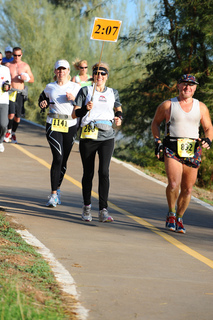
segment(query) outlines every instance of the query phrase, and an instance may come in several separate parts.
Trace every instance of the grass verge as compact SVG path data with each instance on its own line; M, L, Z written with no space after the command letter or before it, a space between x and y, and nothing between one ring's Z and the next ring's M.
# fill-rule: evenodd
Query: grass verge
M20 320L67 320L77 320L74 310L74 306L76 302L73 297L63 293L54 277L49 265L33 247L27 244L15 230L16 225L10 221L4 210L0 207L0 320L7 320L13 319Z

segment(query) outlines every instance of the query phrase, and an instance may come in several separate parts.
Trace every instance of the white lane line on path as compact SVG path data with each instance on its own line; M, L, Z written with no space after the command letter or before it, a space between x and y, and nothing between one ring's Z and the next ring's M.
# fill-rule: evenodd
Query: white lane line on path
M145 178L161 185L165 187L167 186L167 184L156 179L144 173L138 169L129 164L117 159L113 157L112 156L112 161L113 161L118 164L122 164L123 166L139 175L143 176ZM193 196L190 198L192 199L197 203L212 211L213 211L213 206ZM42 128L45 129L45 126L38 124L35 123L29 120L23 119L22 120L24 121L31 124ZM78 143L77 140L76 143Z
M125 210L115 205L111 202L109 200L108 205L109 207L125 215L134 220L148 229L153 232L164 238L167 241L186 253L192 256L198 260L209 266L209 267L213 269L213 261L200 254L194 250L189 247L188 247L173 237L161 231L153 225L149 223L145 220L136 216ZM49 168L50 166L47 162L29 152L22 147L16 144L13 145L13 146L33 159L37 160L40 163ZM70 175L65 174L64 179L66 179L78 187L81 188L81 183L78 181L69 176ZM96 198L97 199L99 198L97 193L93 191L92 192L92 196Z
M27 243L34 247L35 247L36 251L40 253L43 257L49 264L57 280L60 284L63 291L73 296L76 301L76 302L73 306L77 315L78 320L85 320L88 318L88 314L89 310L86 309L78 302L79 294L77 293L75 281L71 275L63 266L54 256L47 247L43 244L34 236L26 230L16 230Z
M161 185L165 187L167 186L167 184L156 179L150 176L149 176L143 172L136 168L130 164L124 162L115 158L112 158L112 162L113 161L118 164L121 164L128 169L139 175L140 175L145 178ZM199 199L193 196L191 198L196 202L201 205L210 210L213 211L213 206L209 205L211 204L206 203Z

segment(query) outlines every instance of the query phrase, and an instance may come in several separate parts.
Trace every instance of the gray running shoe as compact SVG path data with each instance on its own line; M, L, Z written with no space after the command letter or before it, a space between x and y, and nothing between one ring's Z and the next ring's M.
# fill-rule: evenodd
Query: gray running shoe
M58 203L58 198L57 194L52 194L49 196L49 200L46 205L48 207L56 207L56 206Z
M92 220L91 209L91 205L84 205L83 208L82 216L81 216L83 221L91 222Z
M103 208L103 209L99 211L99 222L111 222L115 220L111 217L113 216L110 216L107 209L105 208Z
M58 203L58 205L61 205L61 190L59 189L57 189Z

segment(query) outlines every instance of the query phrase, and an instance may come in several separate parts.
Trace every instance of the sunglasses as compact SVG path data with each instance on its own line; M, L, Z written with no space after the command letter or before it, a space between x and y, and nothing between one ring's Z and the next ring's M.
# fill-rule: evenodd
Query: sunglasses
M87 66L85 67L80 67L80 69L87 69L89 67Z
M184 86L194 86L195 84L196 83L192 83L182 82Z
M21 55L19 55L13 54L13 56L17 57L21 57Z
M108 74L105 72L98 72L96 70L93 74L93 75L102 74L100 75L104 76Z
M3 60L1 59L0 59L1 62Z

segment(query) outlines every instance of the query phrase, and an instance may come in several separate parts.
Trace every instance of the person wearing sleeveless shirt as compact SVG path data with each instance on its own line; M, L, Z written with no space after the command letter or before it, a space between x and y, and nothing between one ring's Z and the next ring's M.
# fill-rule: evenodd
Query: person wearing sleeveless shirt
M81 127L79 148L83 166L82 189L84 205L83 206L82 221L92 221L91 208L91 202L92 182L94 174L95 157L97 152L99 157L99 167L98 171L99 179L99 186L98 190L99 196L99 222L112 222L114 219L109 215L107 207L109 188L109 167L114 148L114 138L115 134L112 125L114 122L116 126L121 126L122 116L122 110L118 92L114 89L105 86L109 73L109 66L105 63L101 62L100 64L96 63L93 67L93 71L94 85L81 88L76 98L74 103L76 106L72 117L81 117Z
M72 63L75 69L79 71L79 74L73 77L71 81L80 84L81 87L88 86L92 85L91 77L88 73L87 75L88 67L88 65L86 60L81 60L77 59Z
M178 81L177 87L179 92L178 96L162 103L158 106L152 122L152 133L155 140L155 153L158 159L164 161L168 181L168 185L166 189L166 194L168 206L168 213L166 219L166 229L184 234L186 231L183 225L183 216L190 202L192 189L196 181L199 167L201 163L201 158L202 148L210 149L213 136L213 128L208 108L205 104L193 98L195 92L198 84L199 84L194 76L189 74L184 74ZM160 125L164 120L166 121L165 128L165 136L162 144L160 137ZM206 137L201 139L199 135L200 122Z

